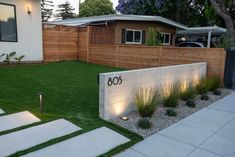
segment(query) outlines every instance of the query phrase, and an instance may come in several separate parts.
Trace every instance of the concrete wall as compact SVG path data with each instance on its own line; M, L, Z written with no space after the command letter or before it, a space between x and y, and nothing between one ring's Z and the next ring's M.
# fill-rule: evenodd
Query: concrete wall
M0 4L1 3L11 4L16 6L16 16L17 24L18 42L0 42L0 54L3 53L8 53L14 51L16 51L18 56L22 55L26 55L23 61L41 61L43 60L42 39L42 32L41 13L41 9L40 0L0 0ZM27 8L28 4L31 8L32 13L30 14L27 13Z
M186 64L171 66L162 67L145 69L133 70L116 72L108 73L101 73L99 77L99 114L100 118L107 120L114 118L119 117L135 110L136 110L135 104L133 102L136 90L140 88L147 87L156 87L158 91L163 91L168 89L172 83L179 80L182 81L182 88L186 88L185 87L187 83L193 83L199 80L201 77L206 75L207 63L203 62L202 63ZM115 81L113 83L111 86L111 81Z

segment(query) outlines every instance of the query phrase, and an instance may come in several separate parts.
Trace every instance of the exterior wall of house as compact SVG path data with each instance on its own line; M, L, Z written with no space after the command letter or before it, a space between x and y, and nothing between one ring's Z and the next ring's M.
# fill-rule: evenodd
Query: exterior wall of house
M14 51L18 54L16 56L25 55L25 58L21 61L42 61L43 59L42 37L42 33L41 12L41 1L39 0L0 0L0 3L15 5L16 9L17 32L18 40L17 42L1 42L0 40L0 54L4 53L8 53ZM28 5L31 9L31 14L28 14L27 9Z
M111 44L115 44L115 23L108 23L107 25L95 26L90 26L90 43L93 44L106 44L110 45Z
M150 27L157 28L161 29L160 30L160 32L171 33L171 39L173 39L175 38L176 28L171 26L169 26L165 24L154 22L146 22L128 21L118 21L116 22L115 31L115 44L122 44L122 30L123 28L127 29L131 29L142 30L146 31L146 35L145 38L146 40L148 38L149 30ZM174 40L171 40L171 45L174 45Z

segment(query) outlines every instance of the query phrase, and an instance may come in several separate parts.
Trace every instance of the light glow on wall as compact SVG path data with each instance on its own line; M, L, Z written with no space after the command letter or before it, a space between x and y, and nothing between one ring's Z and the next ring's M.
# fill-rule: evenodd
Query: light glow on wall
M125 111L127 104L124 102L120 102L118 103L112 104L112 108L113 114L118 115L116 116L123 115L121 114Z

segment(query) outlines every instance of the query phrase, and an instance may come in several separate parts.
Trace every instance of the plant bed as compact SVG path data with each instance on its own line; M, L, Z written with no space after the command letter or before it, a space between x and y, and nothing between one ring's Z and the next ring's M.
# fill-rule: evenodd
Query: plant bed
M221 95L214 95L213 92L208 92L207 95L209 96L209 100L205 101L200 99L200 95L197 95L194 100L196 105L192 108L185 105L186 102L181 100L179 101L178 106L173 109L177 112L177 116L169 117L171 116L166 115L166 111L172 108L166 107L165 107L161 104L156 110L151 120L152 125L150 129L143 129L138 126L138 121L140 118L138 111L131 112L131 113L124 116L127 116L129 120L125 121L120 119L121 118L116 118L111 120L112 122L121 126L142 136L145 137L149 136L173 124L184 118L201 109L206 107L216 101L226 96L231 93L230 90L226 89L220 89L221 93Z

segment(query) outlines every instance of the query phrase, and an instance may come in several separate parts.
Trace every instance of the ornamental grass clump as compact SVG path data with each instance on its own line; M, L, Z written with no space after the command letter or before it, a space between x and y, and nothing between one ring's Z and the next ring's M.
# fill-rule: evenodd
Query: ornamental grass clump
M147 117L151 118L153 115L156 109L159 104L159 99L157 97L156 90L150 87L146 88L142 88L138 90L137 90L135 98L135 103L137 107L139 113L141 117Z
M138 120L138 126L143 129L147 129L151 128L152 124L150 119L148 118L140 118L142 119Z
M208 77L208 85L209 83L208 87L209 91L214 91L220 87L221 81L220 77L216 76L210 76L212 77Z
M201 78L195 88L196 88L197 93L201 95L205 94L206 93L210 90L211 84L209 80L205 77Z
M163 105L166 107L176 107L178 105L178 101L180 97L181 90L180 86L180 82L174 82L176 83L172 83L167 90L166 88L165 91L163 98Z
M185 101L186 101L190 99L194 99L196 95L196 91L194 87L192 85L188 85L185 90L186 91L182 91L180 94L180 98Z

